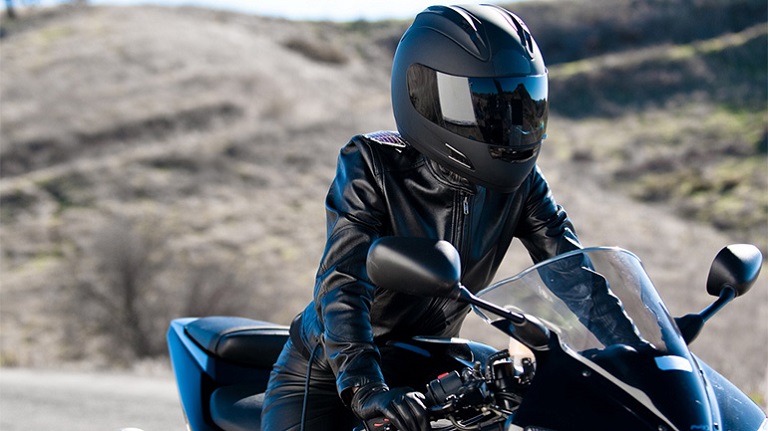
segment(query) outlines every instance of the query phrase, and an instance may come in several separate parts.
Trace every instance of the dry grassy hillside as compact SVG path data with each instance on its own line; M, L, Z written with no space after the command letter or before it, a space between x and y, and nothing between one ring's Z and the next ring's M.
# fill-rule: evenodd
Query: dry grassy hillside
M3 40L3 302L4 340L41 328L65 332L67 325L53 327L47 316L69 312L62 301L40 301L31 291L62 298L75 296L77 313L87 313L77 292L87 290L90 297L106 296L105 284L135 283L112 274L129 271L124 254L134 254L140 275L136 289L161 292L164 297L137 304L136 316L122 316L120 299L101 305L101 313L113 314L116 327L140 318L141 335L162 334L168 315L237 311L285 322L309 299L315 266L321 253L324 230L322 199L331 178L338 148L353 132L389 126L386 67L370 67L365 58L388 58L388 53L362 44L357 35L330 31L323 25L307 25L215 12L145 8L89 8L52 11ZM22 363L57 360L57 354L37 356L18 339L2 344L5 361ZM351 49L325 54L322 61L306 56L325 44ZM140 309L155 307L159 301L165 309L155 321ZM162 337L155 336L149 354L162 350ZM114 236L126 250L105 250ZM186 289L206 291L194 299ZM212 280L201 282L198 272L206 272ZM36 311L20 313L19 302ZM91 356L76 349L65 354ZM237 280L219 280L235 273ZM37 335L28 343L39 344Z
M404 23L302 23L194 9L88 7L45 10L4 25L8 32L0 41L0 200L2 287L0 294L0 362L4 366L53 366L69 362L108 366L160 354L168 318L183 315L234 313L285 323L308 302L324 239L323 196L332 177L337 150L354 133L393 128L388 96L389 68L394 43L404 28ZM711 223L682 218L673 201L640 202L632 198L637 182L618 183L657 158L664 147L639 145L658 138L676 142L675 134L730 127L733 117L695 89L693 97L682 92L674 100L620 109L608 116L599 114L577 117L555 108L541 164L559 199L568 209L586 245L620 245L640 255L675 316L698 310L710 302L703 289L708 265L721 246L749 237L766 251L765 229L718 231ZM733 304L709 323L693 350L755 397L766 399L768 340L768 322L768 288L765 274L749 297ZM562 89L598 80L583 63L566 62L552 67L554 99L567 97ZM750 172L739 164L735 188L752 197L766 181L760 154L749 154ZM499 276L509 276L529 263L525 252L516 244ZM597 58L631 76L631 54ZM656 48L645 61L656 61L685 44ZM765 127L765 110L759 110L738 120ZM766 219L766 209L756 197L757 224ZM648 124L664 126L660 138L648 132ZM675 161L686 168L686 152L678 153ZM628 147L639 149L630 159ZM742 142L755 143L751 134Z

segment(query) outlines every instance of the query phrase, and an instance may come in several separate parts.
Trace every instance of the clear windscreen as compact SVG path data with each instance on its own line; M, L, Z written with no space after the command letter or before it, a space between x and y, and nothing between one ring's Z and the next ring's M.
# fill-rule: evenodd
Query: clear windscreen
M481 291L478 295L485 300L519 312L534 316L559 335L560 342L571 351L581 352L621 345L654 349L660 355L675 355L686 356L687 348L677 328L643 268L639 259L632 253L616 248L593 248L568 253L541 263L516 276L497 283ZM489 322L497 318L476 309L477 314Z

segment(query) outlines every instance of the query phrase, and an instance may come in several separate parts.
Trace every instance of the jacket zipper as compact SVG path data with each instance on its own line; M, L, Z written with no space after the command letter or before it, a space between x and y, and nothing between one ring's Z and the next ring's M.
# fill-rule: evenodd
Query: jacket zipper
M470 209L469 194L465 194L464 192L460 192L461 207L461 211L457 218L456 228L454 233L455 237L455 244L462 262L464 262L466 253L465 250L465 245L469 242L467 241L468 231L467 220L469 219Z

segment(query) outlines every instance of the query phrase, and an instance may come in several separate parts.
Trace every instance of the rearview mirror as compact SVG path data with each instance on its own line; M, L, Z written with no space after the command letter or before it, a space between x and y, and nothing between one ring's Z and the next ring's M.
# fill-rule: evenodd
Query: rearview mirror
M716 256L711 266L707 282L707 292L714 296L720 296L723 289L729 287L733 289L738 297L748 291L756 280L760 272L762 264L762 254L756 246L749 244L734 244L723 248Z
M377 286L399 292L419 296L435 296L457 298L461 271L460 257L457 251L448 241L419 238L385 237L375 241L369 249L366 266L369 278Z
M709 306L697 314L689 314L675 319L685 341L689 344L694 341L699 334L705 322L723 307L735 298L747 292L755 282L760 272L762 264L762 255L758 248L750 244L735 244L724 247L714 258L707 281L707 293L719 298Z
M534 351L549 350L550 332L538 319L530 318L523 314L511 311L477 297L460 284L461 268L459 252L448 242L440 240L396 237L384 237L373 242L368 253L366 266L369 279L379 287L401 293L425 297L443 297L467 303L502 317L494 326L520 341Z

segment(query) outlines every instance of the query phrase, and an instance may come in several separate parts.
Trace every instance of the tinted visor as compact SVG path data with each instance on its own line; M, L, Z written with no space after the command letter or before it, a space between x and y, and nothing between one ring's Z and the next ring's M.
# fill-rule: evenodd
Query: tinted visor
M497 147L491 153L509 161L531 157L537 150L532 147L545 137L548 112L548 82L546 74L534 76L489 78L471 78L448 75L419 64L414 64L409 67L407 74L408 89L411 102L419 113L433 123L460 136Z

